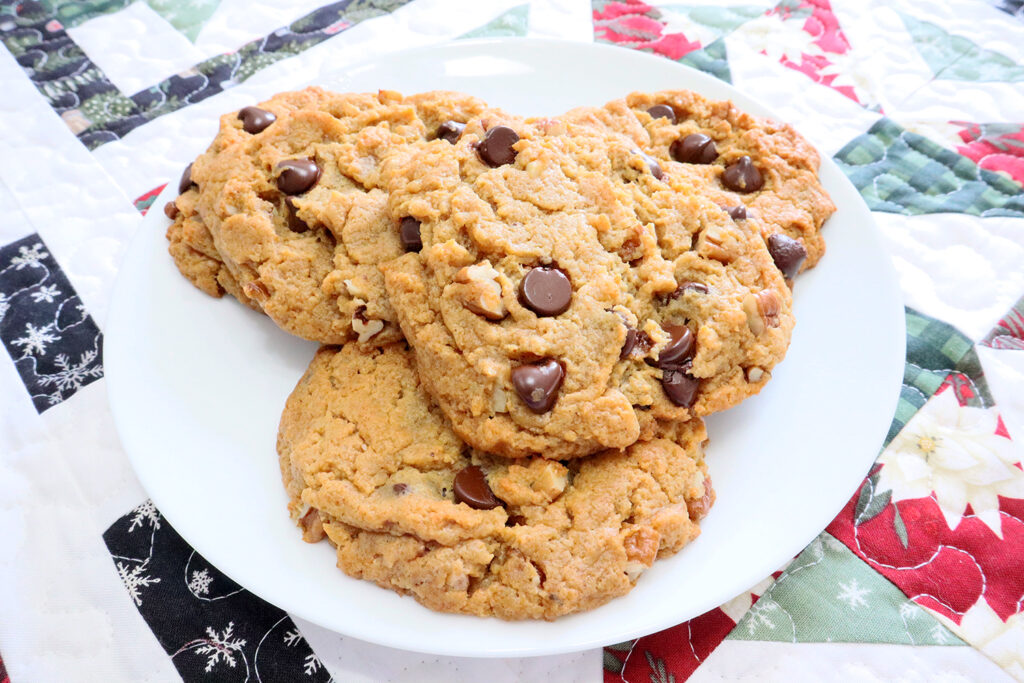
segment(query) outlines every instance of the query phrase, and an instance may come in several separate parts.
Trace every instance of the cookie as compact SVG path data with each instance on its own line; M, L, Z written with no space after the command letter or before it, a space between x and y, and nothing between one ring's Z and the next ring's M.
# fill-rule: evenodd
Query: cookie
M217 138L183 175L175 222L170 235L172 252L183 274L207 292L239 290L286 331L317 342L340 343L355 339L383 343L399 337L377 265L405 252L398 226L387 223L385 194L379 189L379 163L392 147L439 135L450 135L448 129L486 109L482 101L457 93L431 92L409 97L385 90L375 94L336 94L317 88L307 88L222 116ZM216 254L186 246L185 221L198 220L209 232ZM202 241L200 224L191 224L192 241ZM186 197L195 192L194 203Z
M382 266L388 297L417 360L422 381L463 440L479 449L512 458L539 454L558 459L581 457L606 448L623 448L670 423L723 410L758 392L786 351L793 325L790 294L752 220L741 225L713 202L695 193L686 175L666 171L621 136L556 120L489 117L470 120L457 144L422 142L394 151L381 167L392 219L416 224L422 247Z
M197 192L193 186L174 201L167 204L164 212L173 220L166 233L169 253L182 276L203 292L218 299L226 292L257 312L262 312L259 304L244 293L216 250L212 236L201 220L196 209Z
M596 607L628 592L655 559L674 554L699 534L699 522L715 499L700 451L707 435L699 419L682 424L661 438L566 463L540 458L510 461L472 450L460 441L420 385L412 355L401 342L377 348L348 345L343 348L322 347L284 406L278 441L281 468L293 515L309 542L326 537L337 547L338 566L347 574L411 596L431 609L507 619L548 619Z
M566 120L594 125L625 136L645 153L653 157L665 172L687 177L701 193L728 210L738 221L756 217L764 238L779 267L787 278L815 265L825 252L825 242L819 230L836 208L818 180L819 157L815 149L790 126L743 112L730 102L709 100L689 90L675 90L652 93L634 93L600 107L582 107L566 113Z

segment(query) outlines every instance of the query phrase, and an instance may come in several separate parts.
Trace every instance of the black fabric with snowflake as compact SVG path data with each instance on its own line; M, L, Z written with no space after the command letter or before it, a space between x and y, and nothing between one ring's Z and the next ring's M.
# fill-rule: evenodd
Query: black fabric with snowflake
M69 281L36 233L0 248L0 339L13 360L35 406L40 413L65 400L80 389L103 376L102 357L102 333L85 309Z
M187 544L147 500L119 519L107 529L103 536L117 573L142 616L186 683L217 681L221 683L295 681L326 682L331 678L289 616L283 611L242 588L207 562Z

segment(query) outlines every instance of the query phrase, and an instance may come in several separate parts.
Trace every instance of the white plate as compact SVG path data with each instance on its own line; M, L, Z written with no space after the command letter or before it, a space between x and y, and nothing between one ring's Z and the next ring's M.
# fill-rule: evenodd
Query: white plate
M503 621L433 613L411 599L341 574L329 544L306 545L288 516L275 450L276 428L284 401L310 360L315 346L278 331L271 322L227 298L217 302L192 288L177 272L165 249L166 220L159 208L150 212L128 254L116 284L106 335L105 365L111 406L121 438L142 483L170 523L204 557L247 589L292 613L343 634L392 647L438 654L483 657L540 655L580 650L617 642L668 627L709 610L743 592L793 557L835 517L874 461L895 409L904 360L904 317L896 278L866 205L833 162L825 158L820 178L839 208L825 228L829 253L816 269L799 277L795 289L797 324L788 356L761 395L707 422L712 439L706 454L719 498L697 540L673 558L655 563L630 594L596 610L547 623ZM771 115L764 107L719 80L664 59L613 47L551 41L503 40L452 43L388 56L318 81L329 88L354 91L451 89L467 92L518 114L553 115L578 105L599 104L637 89L690 88L713 98L730 99L750 112ZM172 182L153 206L173 199L177 182Z

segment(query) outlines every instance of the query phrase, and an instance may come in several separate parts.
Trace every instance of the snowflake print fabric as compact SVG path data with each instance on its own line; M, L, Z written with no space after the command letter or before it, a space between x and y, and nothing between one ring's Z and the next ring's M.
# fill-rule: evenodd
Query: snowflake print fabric
M101 332L85 309L70 283L38 235L32 235L0 248L0 337L38 411L42 412L56 405L103 376Z
M116 573L124 585L129 598L150 627L185 683L251 681L308 681L312 683L326 683L330 676L293 621L287 614L245 590L211 565L182 539L162 516L151 500L146 500L129 511L108 528L104 537Z

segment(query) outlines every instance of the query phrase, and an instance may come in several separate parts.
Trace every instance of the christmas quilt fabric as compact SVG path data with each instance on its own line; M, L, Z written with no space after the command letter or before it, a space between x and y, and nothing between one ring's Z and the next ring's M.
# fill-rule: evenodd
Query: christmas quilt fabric
M0 0L0 345L0 605L0 681L297 681L546 680L662 683L707 680L905 680L1024 681L1024 175L1024 8L1019 0L922 0L620 1L318 0L257 4L234 0ZM906 307L907 356L899 403L876 462L835 520L789 563L719 608L662 632L588 652L530 659L480 660L422 656L354 641L294 617L245 590L196 553L159 512L136 481L117 437L107 405L103 365L103 330L112 286L128 244L159 192L190 161L179 153L180 140L208 136L210 119L343 66L406 47L493 36L541 36L612 44L653 54L710 73L766 103L838 163L873 212L899 276Z

